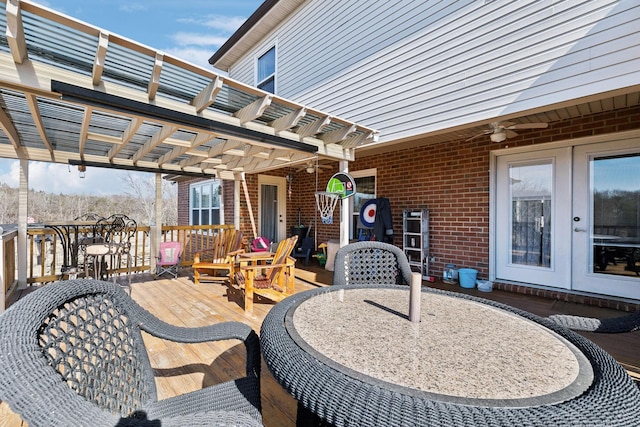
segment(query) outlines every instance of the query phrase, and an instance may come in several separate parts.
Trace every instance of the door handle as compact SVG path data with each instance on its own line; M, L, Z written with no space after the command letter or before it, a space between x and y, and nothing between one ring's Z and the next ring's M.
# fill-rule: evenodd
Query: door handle
M575 227L574 230L576 232L586 232L586 229L582 229L582 228Z

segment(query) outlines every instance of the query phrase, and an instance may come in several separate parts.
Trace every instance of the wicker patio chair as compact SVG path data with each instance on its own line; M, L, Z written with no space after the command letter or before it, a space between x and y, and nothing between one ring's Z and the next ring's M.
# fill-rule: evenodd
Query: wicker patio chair
M368 285L373 284L380 285L403 284L409 285L411 281L411 269L406 256L401 249L391 244L375 241L363 241L346 245L336 250L333 279L333 285Z
M552 315L547 318L556 323L573 330L585 331L603 333L618 333L631 332L640 330L640 310L630 314L609 318L599 319L580 316L566 315Z
M189 328L169 325L141 307L118 286L109 282L87 279L76 279L47 285L21 299L0 316L0 397L31 426L134 426L261 425L260 380L260 344L256 333L247 325L237 322L226 322L203 327ZM245 377L211 386L170 398L158 400L154 374L143 340L143 331L159 338L176 342L193 343L223 340L238 340L244 343L247 353Z

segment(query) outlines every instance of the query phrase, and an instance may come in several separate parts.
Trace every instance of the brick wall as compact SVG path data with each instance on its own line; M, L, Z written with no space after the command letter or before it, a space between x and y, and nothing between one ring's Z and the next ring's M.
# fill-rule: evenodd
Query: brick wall
M500 144L490 143L488 137L475 139L471 141L459 140L413 148L404 149L399 144L396 151L379 155L361 156L349 166L351 171L377 168L377 196L389 198L394 220L395 244L402 247L402 209L428 208L430 212L430 254L436 261L430 265L431 275L440 275L445 263L453 263L458 267L478 268L480 277L488 277L489 240L489 151L500 148L531 145L640 128L640 105L615 111L596 114L554 123L547 129L519 130L517 136ZM318 225L318 242L339 238L340 206L335 207L333 225L321 224L315 201L316 176L305 171L295 172L295 168L285 168L268 174L282 176L292 173L291 194L287 196L287 229L298 222L298 208L304 225ZM188 183L179 183L179 224L188 223ZM255 217L257 222L257 175L247 175L247 182ZM241 230L248 236L252 235L247 207L241 190ZM337 161L334 170L321 170L318 175L318 190L323 191L330 176L337 171ZM233 215L224 211L229 223L233 223ZM233 203L225 198L226 207L233 209ZM225 195L233 194L232 189L225 186Z
M402 247L402 209L428 208L430 212L430 255L436 258L430 266L431 275L440 275L446 263L454 263L458 268L467 267L478 269L480 277L488 277L489 241L489 152L498 148L524 146L629 130L640 128L640 107L636 106L612 112L600 113L555 123L546 129L518 130L518 136L500 144L490 143L488 138L478 138L468 142L460 140L414 148L402 149L400 144L396 151L378 155L360 157L349 166L351 171L377 168L377 196L389 198L394 221L395 244ZM318 227L320 242L329 238L338 238L338 226L335 220L332 226L322 225ZM318 182L326 184L331 172L322 175ZM304 204L309 204L309 197L301 198ZM336 208L335 215L340 211Z

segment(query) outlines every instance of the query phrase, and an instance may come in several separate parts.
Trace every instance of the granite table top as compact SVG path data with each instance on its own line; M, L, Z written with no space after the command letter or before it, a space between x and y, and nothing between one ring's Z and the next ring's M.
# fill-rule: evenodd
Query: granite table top
M640 415L640 391L623 368L614 358L588 339L549 320L497 302L425 287L421 289L421 322L408 321L409 286L356 285L324 287L292 295L274 306L264 319L260 332L261 349L266 364L276 380L298 401L298 410L319 418L326 424L363 427L399 425L448 427L453 426L521 426L526 425L563 426L636 426Z
M557 402L583 392L593 379L593 372L584 355L565 339L539 324L510 312L475 301L434 293L421 293L421 322L415 323L408 321L409 293L406 289L349 289L321 294L300 303L287 320L287 327L296 341L334 368L371 381L379 381L391 388L401 389L410 394L428 393L433 397L448 401L479 400L497 405L520 405L528 399L534 399L537 404Z

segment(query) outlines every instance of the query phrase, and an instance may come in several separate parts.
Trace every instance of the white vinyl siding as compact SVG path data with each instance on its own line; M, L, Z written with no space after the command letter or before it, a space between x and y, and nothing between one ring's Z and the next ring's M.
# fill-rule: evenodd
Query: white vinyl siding
M640 84L640 3L633 1L594 0L590 1L434 1L368 1L310 0L265 38L259 46L230 69L230 76L251 83L254 54L267 48L278 38L278 94L380 130L382 142L404 138L505 115L534 110L538 107Z

